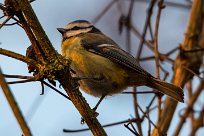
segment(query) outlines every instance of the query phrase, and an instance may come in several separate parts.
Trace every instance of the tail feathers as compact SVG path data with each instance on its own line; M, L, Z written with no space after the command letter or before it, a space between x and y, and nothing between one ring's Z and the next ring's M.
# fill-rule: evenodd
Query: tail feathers
M148 85L146 85L152 88L156 89L162 93L167 95L176 100L182 102L184 102L184 96L182 88L172 84L165 82L155 78L153 81L148 82Z

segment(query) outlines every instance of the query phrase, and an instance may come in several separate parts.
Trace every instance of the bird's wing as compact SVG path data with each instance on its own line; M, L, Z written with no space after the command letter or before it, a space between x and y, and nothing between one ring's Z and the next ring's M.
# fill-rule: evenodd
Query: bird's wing
M113 43L111 42L100 44L94 38L89 40L87 38L85 41L85 39L81 41L82 46L87 50L91 52L107 58L119 64L129 68L136 71L137 72L143 75L152 77L152 75L147 72L140 66L135 58L131 55L125 51L123 50L113 42Z

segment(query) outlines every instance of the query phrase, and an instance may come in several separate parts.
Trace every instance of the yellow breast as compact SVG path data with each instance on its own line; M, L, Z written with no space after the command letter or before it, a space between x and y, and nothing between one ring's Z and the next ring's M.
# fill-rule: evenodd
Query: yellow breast
M120 65L119 65L105 57L95 54L86 50L82 47L81 48L79 38L75 37L73 37L63 42L62 47L62 55L72 60L72 67L79 75L80 76L88 77L93 76L91 77L96 76L96 77L102 75L111 80L115 82L124 82L124 77L127 75L124 69L121 68Z

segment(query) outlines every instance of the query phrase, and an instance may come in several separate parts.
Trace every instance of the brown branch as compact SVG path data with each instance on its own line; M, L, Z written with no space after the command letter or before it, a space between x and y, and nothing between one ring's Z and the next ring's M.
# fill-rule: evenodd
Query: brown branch
M139 38L140 40L142 37L142 33L141 35L139 31L132 23L131 25L131 30L135 36ZM152 43L151 43L145 39L144 41L144 45L145 43L149 49L150 48L152 50L154 50Z
M27 76L17 75L13 75L3 74L1 75L7 78L14 78L23 79L27 79L29 81L39 81L38 79L32 76ZM69 97L58 90L57 89L46 82L44 81L40 81L42 83L56 92L65 98L69 100L71 100ZM12 82L7 82L8 84Z
M148 121L148 136L152 135L151 134L151 123L152 122ZM150 119L149 113L149 110L147 110L147 115Z
M8 84L16 84L23 83L34 82L36 80L22 80L18 81L12 81L6 83Z
M17 60L19 60L28 64L36 67L37 69L38 65L36 61L22 55L8 50L0 48L0 54L13 58Z
M134 4L134 0L131 0L128 13L127 17L124 18L126 19L124 24L126 27L126 31L127 31L126 33L127 51L130 52L131 48L130 42L131 40L130 32L132 24L131 20ZM137 104L138 106L137 94L133 94L135 93L131 94L133 95L134 107L135 115L138 120L140 120L140 116L139 114ZM129 128L128 124L127 127L125 124L125 127L131 131L133 133L137 135L137 134L143 135L141 122L139 121L136 122L136 123L139 133L139 134L135 131L133 131ZM134 87L133 90L133 92L136 92L136 87Z
M183 125L187 118L191 112L193 108L193 106L195 103L197 99L201 93L204 87L204 81L202 81L198 87L196 91L193 95L189 101L188 106L185 110L185 112L182 116L179 123L176 128L176 130L173 135L176 136L178 136Z
M31 79L31 80L35 78L32 76L26 76L18 75L14 75L2 74L4 77L8 78L12 78L25 79Z
M141 121L136 118L133 119L130 119L126 120L113 123L107 124L108 125L103 125L104 128L107 127L115 126L118 125L130 122L131 121L132 122L136 122ZM86 128L84 129L73 130L67 129L63 129L63 132L69 132L67 133L76 132L81 132L91 130L88 128Z
M133 94L133 101L134 107L135 117L140 120L141 119L138 109L138 100L136 92L137 94L137 89L135 86L133 89L133 92L131 92L136 94ZM137 127L139 131L139 134L142 135L143 134L142 129L141 123L143 123L139 121L137 122L136 123Z
M141 119L142 120L144 120L146 114L149 112L149 113L155 109L159 107L157 106L156 106L150 109L150 107L151 107L153 103L156 98L156 94L152 99L149 104L146 108L146 110L143 115Z
M196 119L192 122L193 124L192 123L192 128L189 136L195 136L196 133L199 128L204 126L204 105L202 109L203 110L201 110L197 119Z
M137 59L139 59L140 58L143 47L144 41L145 43L145 38L149 24L150 24L151 18L153 12L153 8L157 0L151 0L151 1L148 8L147 12L147 16L146 19L145 24L141 38L138 51L137 55ZM153 48L150 46L149 46L149 47Z
M95 20L94 18L92 22L94 24L98 22L105 14L113 5L116 1L117 0L113 0L100 12L102 13L98 13L100 14L96 17L95 16Z
M163 2L165 1L161 0L160 0L158 4L158 10L156 20L155 30L154 37L154 50L155 56L156 70L156 77L160 79L160 75L159 68L160 67L159 63L159 59L158 46L158 41L159 27L161 12L164 7Z
M160 69L159 71L160 67L159 58L158 45L158 41L159 27L161 12L164 7L163 2L165 1L161 0L158 2L158 10L156 20L155 30L154 37L154 52L155 56L156 72L156 76L159 80L160 78ZM161 110L161 95L158 95L158 120L160 120Z
M6 83L6 82L2 74L1 69L0 70L0 84L4 94L7 99L8 102L18 122L25 136L30 136L32 135L30 130L24 119L24 118L18 106L17 102L16 102L14 97L11 91L10 90L10 89Z
M164 3L165 5L177 8L182 9L190 9L191 7L191 3L188 2L184 3L179 3L179 1L177 2L165 1ZM136 0L136 1L145 3L149 3L149 0Z
M3 20L5 21L1 24L0 25L0 30L12 17L13 16L9 16L9 18L8 16L6 20Z
M141 136L139 134L133 125L131 121L129 121L128 124L124 124L125 127L136 136ZM132 129L128 126L131 125Z
M42 83L56 92L65 98L69 100L71 100L69 97L58 90L46 82L44 81L42 81Z
M130 45L131 41L131 34L130 36L131 32L130 29L131 31L131 26L132 20L131 20L134 4L135 6L134 1L135 0L131 0L129 8L128 14L126 18L126 24L125 22L126 28L126 39L127 51L130 52L131 50L131 43Z
M197 73L200 67L202 60L202 54L200 53L181 53L177 55L174 66L174 76L172 80L173 83L183 88L185 84L193 75L188 71L183 68L184 67L191 69L196 73ZM193 3L188 25L185 38L184 39L183 43L181 46L182 49L187 50L192 50L198 48L199 48L199 37L201 34L202 26L203 22L202 18L203 10L203 0L194 0ZM177 106L177 102L169 98L167 98L162 113L160 121L157 122L157 125L160 129L162 133L167 133L169 127L176 108ZM157 136L161 134L156 130L158 129L154 129L152 136Z
M54 79L58 80L64 89L83 118L89 127L93 134L93 135L98 136L105 136L106 134L104 130L100 124L95 116L95 112L89 106L77 87L76 86L76 80L73 79L70 74L70 68L69 70L70 61L65 59L60 55L58 54L54 48L46 35L33 10L30 4L27 0L5 0L6 4L11 8L15 9L15 13L16 15L19 19L29 38L31 42L35 52L37 59L40 63L41 67L38 74L43 75L44 78L48 78L48 80L54 80Z
M16 8L16 11L21 10L17 15L21 21L25 16L25 20L27 24L27 25L24 24L24 26L26 26L28 25L29 29L31 29L37 41L41 44L43 43L43 46L38 46L41 50L40 49L41 53L45 55L45 57L52 57L56 56L56 52L53 46L49 46L52 45L50 41L44 31L41 25L38 20L38 19L33 10L29 2L30 1L24 0L16 0L16 2L14 0L10 0L8 1L12 1L14 5L16 3L16 4L14 8ZM21 13L21 11L23 13L23 17ZM35 23L32 22L35 20ZM34 46L33 43L32 45Z
M158 129L158 128L154 123L149 117L149 116L146 115L147 112L144 112L140 106L138 105L139 110L143 113L143 116L147 118L150 123L156 128Z

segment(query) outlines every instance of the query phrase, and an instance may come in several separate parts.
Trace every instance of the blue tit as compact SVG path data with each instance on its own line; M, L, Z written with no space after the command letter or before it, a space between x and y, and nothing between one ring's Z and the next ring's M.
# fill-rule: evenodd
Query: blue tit
M83 91L91 95L104 98L105 96L120 93L128 87L147 86L151 88L155 89L164 94L165 94L178 101L183 102L184 96L182 88L177 86L158 79L154 77L149 73L142 68L134 57L130 54L119 47L117 43L103 33L89 22L85 20L78 20L68 24L63 28L58 28L58 31L62 34L62 38L61 51L63 56L72 61L71 65L71 69L75 71L77 77L88 77L87 79L83 79L79 81L80 87Z

